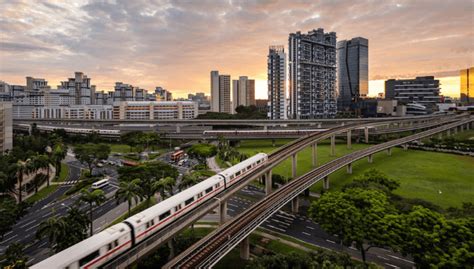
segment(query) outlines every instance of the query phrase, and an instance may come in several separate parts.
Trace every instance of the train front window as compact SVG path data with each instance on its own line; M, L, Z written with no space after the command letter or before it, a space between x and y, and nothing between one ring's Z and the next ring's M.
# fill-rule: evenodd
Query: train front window
M79 260L79 266L81 267L85 265L91 261L96 258L100 256L99 250L96 250L83 258Z

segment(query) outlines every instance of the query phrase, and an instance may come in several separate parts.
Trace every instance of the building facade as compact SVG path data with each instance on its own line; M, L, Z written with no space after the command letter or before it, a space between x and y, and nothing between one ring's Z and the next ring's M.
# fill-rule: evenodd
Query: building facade
M337 111L336 102L336 32L324 33L324 29L319 29L310 31L306 34L301 34L301 32L291 33L289 36L289 48L290 112L290 117L296 119L331 118L335 116Z
M423 77L417 77L414 79L402 79L398 80L392 79L385 81L385 95L386 99L390 99L397 100L399 104L418 103L425 106L427 109L429 111L436 107L436 103L439 103L441 99L440 96L440 85L439 80L435 80L434 76L425 76Z
M73 105L87 105L94 104L95 94L95 86L91 84L91 78L89 78L81 72L75 72L75 78L69 78L68 81L62 81L58 88L59 89L64 89L68 90L70 95L73 99Z
M268 107L267 111L268 118L273 119L287 119L286 94L286 55L284 51L284 46L270 46L269 51L267 62L267 70L268 76L267 80L268 86Z
M250 79L246 76L240 76L238 80L233 80L232 87L233 97L232 102L233 106L232 113L235 113L235 109L239 106L246 106L255 105L255 80Z
M337 74L338 96L338 109L341 111L359 111L360 115L360 109L358 106L359 100L366 98L368 94L368 40L361 37L357 37L350 40L344 40L337 42Z
M198 116L198 106L196 102L186 101L130 101L126 102L114 102L112 118L114 119L127 120L143 120L166 119L192 119Z
M3 153L8 150L11 150L13 146L13 140L12 117L12 104L9 102L0 102L0 154Z
M113 106L109 105L73 105L71 106L62 107L56 106L50 106L38 107L34 109L32 114L32 118L37 119L72 119L95 120L108 120L112 119Z
M461 83L460 88L461 93L460 98L461 103L468 104L474 104L474 67L469 67L471 68L461 70L460 73L460 79Z
M214 112L228 113L232 113L231 98L231 79L230 75L220 75L218 71L211 71L210 75L211 93L211 111Z

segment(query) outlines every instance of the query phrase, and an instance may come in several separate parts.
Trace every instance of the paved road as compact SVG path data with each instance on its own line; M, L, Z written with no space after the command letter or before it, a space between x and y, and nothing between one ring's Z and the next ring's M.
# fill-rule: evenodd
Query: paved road
M56 191L44 199L36 203L28 209L28 213L17 222L10 232L5 235L4 240L0 242L0 253L3 253L10 244L14 242L26 244L25 253L30 257L29 262L34 263L38 262L48 256L48 243L46 239L41 240L37 240L35 236L37 229L41 222L53 216L57 217L65 215L69 207L74 205L78 200L79 194L75 194L61 201L58 198L62 196L79 178L81 166L77 161L70 160L66 163L69 167L69 171L68 178L64 181L71 184L60 185ZM115 199L111 198L93 211L93 218L96 219L105 213L113 209L117 206ZM117 174L114 168L107 167L100 169L110 174L113 183L103 188L106 195L110 197L117 188L115 183ZM86 205L82 204L79 208L86 209Z
M327 249L337 251L343 251L356 258L361 259L360 251L352 247L348 248L340 245L340 240L335 236L327 234L320 226L305 215L309 206L309 202L300 201L300 214L288 213L291 212L290 205L276 213L260 226L266 229L293 237L308 243ZM409 258L401 256L400 254L394 253L389 250L378 248L371 248L366 255L368 261L376 263L386 268L412 268L414 264ZM235 216L239 214L251 206L257 200L263 198L264 191L252 185L248 185L238 195L231 198L228 202L228 215ZM218 215L207 215L203 220L214 221L218 221Z

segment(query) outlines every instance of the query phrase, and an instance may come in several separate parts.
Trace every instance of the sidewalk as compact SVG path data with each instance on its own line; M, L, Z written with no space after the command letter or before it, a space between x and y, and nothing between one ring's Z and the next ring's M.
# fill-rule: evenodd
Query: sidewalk
M210 169L216 173L220 173L222 170L217 163L215 159L215 155L214 157L208 158L206 159L207 165L209 168Z

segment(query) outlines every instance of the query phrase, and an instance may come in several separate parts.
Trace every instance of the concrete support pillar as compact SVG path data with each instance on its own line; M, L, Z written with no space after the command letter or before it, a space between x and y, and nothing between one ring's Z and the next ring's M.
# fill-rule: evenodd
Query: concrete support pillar
M299 199L297 195L296 197L292 199L291 203L291 207L292 213L298 213L299 207Z
M313 167L317 167L317 143L313 143L315 144L312 144L312 165Z
M225 200L221 200L219 204L219 224L221 225L225 223L227 214L227 201Z
M470 124L472 123L467 123L466 126L466 130L470 130Z
M365 139L365 143L368 144L369 142L369 131L368 127L365 127L364 132Z
M332 135L331 138L331 156L335 156L335 135Z
M176 125L176 133L180 133L181 128L180 127L182 126Z
M457 134L458 130L458 127L454 127L453 130L453 134Z
M267 131L268 127L267 125L264 125L263 128L264 131Z
M450 136L451 135L451 131L449 128L446 132L447 136Z
M390 156L392 155L392 148L388 148L387 151L387 155Z
M244 260L249 260L250 256L249 238L249 236L246 236L240 243L240 258Z
M442 132L438 133L438 139L441 140L442 138L442 133L440 133Z
M352 149L351 138L352 137L351 134L351 130L348 130L347 133L347 149Z
M318 123L317 127L320 129L322 128L322 123Z
M272 172L271 170L265 174L265 194L268 195L272 192Z
M408 150L408 144L403 144L402 146L405 151Z
M345 124L345 122L341 122L341 126L344 126Z
M292 155L292 178L295 179L297 175L297 155L296 153Z
M347 166L347 172L348 174L352 174L352 163L349 163Z
M460 125L460 131L463 132L464 130L464 125Z
M368 156L368 162L371 163L373 162L373 155L371 154L369 155Z
M325 178L324 176L323 183L323 188L324 190L328 190L329 188L329 179L327 175Z

